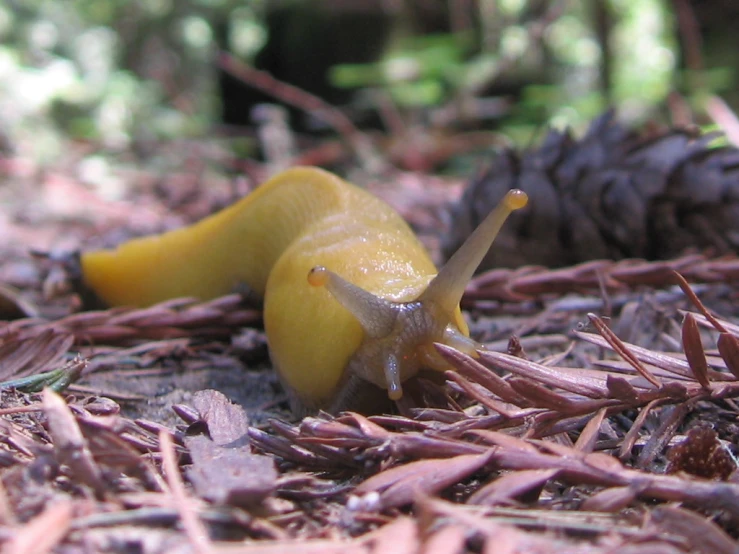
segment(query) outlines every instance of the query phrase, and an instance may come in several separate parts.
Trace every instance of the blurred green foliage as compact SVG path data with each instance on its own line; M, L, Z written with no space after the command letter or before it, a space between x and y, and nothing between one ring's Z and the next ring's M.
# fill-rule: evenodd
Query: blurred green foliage
M60 155L68 138L91 141L100 148L119 152L148 141L203 136L218 116L218 103L213 55L217 48L226 48L249 62L270 37L264 22L269 0L67 0L8 0L0 6L0 127L8 144L44 163ZM463 32L421 36L408 31L406 12L398 12L398 24L383 56L374 63L335 65L328 77L336 87L383 90L402 111L419 112L462 99L515 90L516 104L495 127L524 142L543 124L582 126L612 102L628 120L646 119L676 86L686 88L690 80L678 71L676 25L669 0L605 0L601 4L584 0L565 2L550 22L545 20L548 2L529 0L478 0L475 20ZM735 87L736 69L723 67L706 72L703 82L713 93ZM596 5L609 17L608 34L597 29Z
M425 37L403 36L393 46L386 57L374 64L337 66L331 75L335 85L347 87L384 86L398 105L405 107L441 105L455 95L476 94L487 86L495 88L496 81L523 81L521 98L509 123L515 127L512 131L522 139L543 121L558 127L584 125L611 104L618 106L623 117L634 120L646 118L674 87L677 65L675 25L667 0L607 0L606 7L613 19L613 27L608 38L614 59L610 76L610 100L600 86L599 77L605 54L593 23L593 2L570 2L547 28L540 40L530 28L539 21L527 21L525 14L531 3L525 0L506 0L495 3L490 20L481 19L482 48L476 48L474 37L464 34Z
M23 0L0 5L0 122L8 143L42 163L56 158L62 153L67 138L90 140L107 150L120 151L128 149L136 142L198 136L206 132L213 120L215 91L211 60L214 48L214 30L217 25L236 27L234 43L244 55L256 51L264 41L264 30L256 13L258 2L251 2L251 8L238 1L158 0L80 0L59 2L54 0Z
M376 63L364 64L343 64L334 67L329 76L333 84L339 87L351 88L381 87L387 90L395 102L402 107L421 107L441 104L448 99L450 85L459 79L463 79L467 73L469 63L466 59L473 46L472 37L467 33L405 37L392 47L384 57Z

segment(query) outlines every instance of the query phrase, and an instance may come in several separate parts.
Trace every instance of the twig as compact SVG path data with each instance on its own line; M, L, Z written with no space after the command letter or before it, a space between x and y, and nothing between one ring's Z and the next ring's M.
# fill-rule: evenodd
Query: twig
M377 173L384 169L382 159L375 153L371 142L367 136L359 130L349 118L338 109L316 96L290 84L277 80L269 73L249 66L241 62L227 52L222 51L217 54L217 66L247 85L255 88L286 104L300 109L324 121L342 135L352 147L360 161L373 173Z
M711 258L700 255L688 255L668 261L650 261L627 259L616 262L608 260L591 261L560 269L548 269L536 266L522 267L514 270L506 269L493 269L475 277L466 290L464 301L468 304L478 300L487 301L496 299L517 302L552 294L560 295L568 292L599 291L603 283L607 291L622 291L638 285L667 286L675 284L674 272L678 272L693 281L708 283L729 283L739 281L739 257L733 255Z
M696 88L704 88L704 67L702 51L702 39L699 27L689 1L687 0L673 0L674 5L677 18L679 32L685 51L686 65L688 69L694 72Z
M706 103L706 110L708 114L719 126L723 131L730 142L739 147L739 119L736 114L726 102L718 96L713 95L709 97Z
M16 523L16 518L7 493L4 483L0 479L0 524L6 525Z
M159 434L160 451L162 456L162 464L174 503L179 513L185 531L195 551L199 554L208 554L214 552L207 531L197 515L189 499L181 478L173 442L170 433L162 429Z
M72 334L77 344L108 344L124 343L139 340L156 340L173 339L194 336L229 337L235 328L256 324L261 318L260 311L243 307L243 298L236 293L203 302L190 298L180 298L169 300L148 308L139 309L121 308L76 313L54 321L39 319L23 319L0 323L0 333L17 333L19 338L34 337L52 331L58 334Z

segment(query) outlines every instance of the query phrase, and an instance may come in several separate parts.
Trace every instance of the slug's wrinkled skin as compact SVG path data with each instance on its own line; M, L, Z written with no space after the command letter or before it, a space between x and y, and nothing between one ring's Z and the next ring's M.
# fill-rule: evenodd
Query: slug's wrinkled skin
M444 285L444 296L429 291L437 268L403 219L383 201L325 171L309 167L298 167L282 172L233 205L189 227L156 236L132 240L113 250L93 251L81 254L83 281L108 305L146 306L174 297L187 296L209 299L228 293L243 285L264 298L264 321L272 360L291 398L293 409L299 413L321 409L353 409L368 381L387 390L394 400L402 395L401 383L424 367L441 370L448 369L432 348L433 342L446 342L474 353L475 343L466 338L469 332L457 305L471 271L465 270L462 284ZM448 288L455 288L449 300Z

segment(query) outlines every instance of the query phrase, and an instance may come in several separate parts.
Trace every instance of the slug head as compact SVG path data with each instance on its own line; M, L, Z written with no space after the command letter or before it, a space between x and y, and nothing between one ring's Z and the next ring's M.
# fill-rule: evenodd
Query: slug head
M474 356L480 345L468 337L456 324L459 303L466 287L510 213L525 206L529 200L523 191L516 189L509 191L498 206L490 213L433 279L417 299L409 302L395 302L381 298L349 282L322 266L313 267L308 276L309 283L314 286L324 286L344 308L354 315L364 330L365 338L350 360L346 371L387 390L391 400L399 400L403 394L402 383L423 368L443 371L450 368L433 347L434 342L442 343Z

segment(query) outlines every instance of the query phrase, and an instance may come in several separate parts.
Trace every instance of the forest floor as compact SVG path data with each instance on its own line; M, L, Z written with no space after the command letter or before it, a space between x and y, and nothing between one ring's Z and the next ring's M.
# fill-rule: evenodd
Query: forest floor
M175 228L199 219L249 192L266 174L256 165L243 177L229 177L210 148L187 144L173 146L156 168L131 156L100 158L82 144L63 165L38 170L31 161L11 156L1 158L0 282L0 538L8 552L193 552L450 553L455 552L726 553L739 551L739 474L734 456L739 440L739 345L739 257L692 254L665 261L597 261L553 270L539 267L489 270L474 278L463 303L473 334L489 348L476 361L448 348L440 352L455 368L442 384L420 379L413 386L423 403L400 405L395 413L370 416L348 413L294 419L270 362L259 309L237 294L205 302L185 298L146 309L89 309L74 288L70 252L117 244L128 238ZM396 171L361 183L400 210L439 261L441 240L449 226L446 210L461 197L463 180Z

